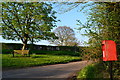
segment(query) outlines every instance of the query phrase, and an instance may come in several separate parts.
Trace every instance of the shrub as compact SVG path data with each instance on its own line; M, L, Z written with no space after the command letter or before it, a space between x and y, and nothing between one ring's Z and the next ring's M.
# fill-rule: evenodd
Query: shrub
M30 50L30 54L45 54L58 55L65 55L76 56L80 56L80 53L79 52L67 51L49 51L35 50ZM12 54L13 52L13 50L11 49L3 49L2 52L2 54Z
M9 49L2 49L2 54L9 54L13 53L13 50Z
M32 53L39 54L46 54L59 55L66 55L75 56L79 56L81 54L79 52L67 51L45 51L37 50L33 50L29 52L31 53L34 54Z

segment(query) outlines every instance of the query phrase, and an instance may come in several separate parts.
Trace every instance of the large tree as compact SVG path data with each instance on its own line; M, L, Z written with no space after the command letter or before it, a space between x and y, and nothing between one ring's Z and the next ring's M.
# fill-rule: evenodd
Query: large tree
M42 2L36 2L32 3L28 2L6 2L2 3L2 27L3 31L2 36L4 39L11 40L9 39L14 40L21 40L23 43L23 47L22 49L24 50L28 42L29 41L34 42L38 41L42 39L50 39L53 35L54 37L54 33L51 32L51 29L57 25L55 25L56 19L55 14L56 12L52 10L52 6L53 5Z
M75 36L74 30L69 27L64 26L60 26L53 31L58 38L59 39L53 39L53 41L52 42L57 45L60 46L77 46L78 44L77 40Z

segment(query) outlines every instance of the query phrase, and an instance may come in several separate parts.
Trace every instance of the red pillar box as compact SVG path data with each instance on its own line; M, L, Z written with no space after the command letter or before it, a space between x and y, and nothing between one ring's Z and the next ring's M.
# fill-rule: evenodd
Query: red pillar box
M114 41L110 40L104 40L103 42L102 40L102 45L103 57L103 61L116 61L117 59L117 54L116 47L116 43Z

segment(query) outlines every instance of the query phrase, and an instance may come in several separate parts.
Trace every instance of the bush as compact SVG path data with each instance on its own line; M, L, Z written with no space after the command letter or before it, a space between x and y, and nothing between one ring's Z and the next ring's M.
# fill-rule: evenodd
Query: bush
M46 54L59 55L65 55L76 56L80 56L80 53L79 52L67 51L45 51L37 50L33 50L29 52L31 53L34 54L32 53L39 54Z
M79 52L67 51L49 51L35 50L30 50L30 54L35 54L33 53L38 54L45 54L58 55L65 55L76 56L80 56L80 53ZM13 50L11 49L3 49L2 52L2 54L12 54L13 52Z
M2 49L2 54L9 54L13 53L13 50L9 49Z

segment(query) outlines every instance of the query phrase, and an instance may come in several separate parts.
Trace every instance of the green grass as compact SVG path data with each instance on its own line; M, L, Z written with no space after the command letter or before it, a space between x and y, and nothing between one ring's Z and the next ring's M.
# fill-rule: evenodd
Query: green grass
M104 68L102 64L100 63L95 63L91 64L87 66L81 70L80 71L78 74L77 79L84 80L94 80L92 79L102 80L103 78L103 74L104 74L103 70Z
M81 70L79 72L77 78L77 80L110 80L109 70L108 66L110 65L106 65L110 62L103 62L99 61L101 62L94 63L87 66ZM116 67L115 64L114 62L114 64L113 67L114 65L113 70L113 80L120 80L120 77L119 72L116 72L115 71L114 67ZM120 70L117 68L116 68L116 71Z
M50 64L65 63L72 61L77 61L82 59L79 57L65 56L61 55L63 56L58 55L60 56L56 55L39 55L31 54L31 56L30 57L26 57L21 55L17 55L14 57L12 57L12 54L2 54L2 65L3 69L16 68L20 68L34 66L46 65Z

